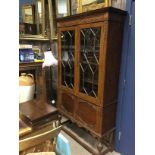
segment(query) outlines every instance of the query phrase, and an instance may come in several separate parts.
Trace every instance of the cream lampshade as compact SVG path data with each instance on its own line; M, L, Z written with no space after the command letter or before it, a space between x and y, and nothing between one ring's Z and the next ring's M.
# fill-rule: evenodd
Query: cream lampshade
M45 51L44 54L44 61L42 65L42 68L46 67L55 66L59 63L58 62L57 60L53 55L52 51Z

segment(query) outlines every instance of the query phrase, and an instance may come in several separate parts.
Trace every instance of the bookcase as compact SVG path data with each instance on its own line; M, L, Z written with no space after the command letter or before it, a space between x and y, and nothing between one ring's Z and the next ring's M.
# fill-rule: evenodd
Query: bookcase
M59 74L58 83L58 104L57 106L60 112L71 120L88 131L95 137L99 139L98 147L100 151L102 148L101 144L106 133L111 130L115 128L116 109L117 103L118 88L119 72L121 56L122 40L124 18L127 12L114 8L110 7L100 9L62 18L57 19L58 33L58 76Z

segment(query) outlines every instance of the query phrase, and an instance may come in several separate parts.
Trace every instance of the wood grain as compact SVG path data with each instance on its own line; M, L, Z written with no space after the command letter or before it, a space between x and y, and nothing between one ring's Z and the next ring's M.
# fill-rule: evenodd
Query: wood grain
M58 68L59 70L58 103L57 107L60 112L71 120L92 133L95 136L99 138L103 138L105 133L115 127L115 120L117 100L118 88L119 72L121 56L122 40L123 29L124 19L126 12L121 10L110 7L105 8L96 10L58 19L57 23L59 35L58 42L59 53L58 51L59 58L59 64ZM98 93L97 97L89 96L79 91L80 79L80 45L81 47L80 38L80 30L84 28L90 28L93 27L101 27L100 39L99 62L99 66ZM61 84L61 70L61 54L61 32L67 30L73 30L74 28L76 38L75 45L75 71L74 76L75 84L74 90L68 89Z

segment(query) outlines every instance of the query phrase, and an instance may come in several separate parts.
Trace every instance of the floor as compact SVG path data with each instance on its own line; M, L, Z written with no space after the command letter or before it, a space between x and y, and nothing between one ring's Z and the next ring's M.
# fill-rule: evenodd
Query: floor
M60 132L65 136L63 137L65 137L69 140L71 148L71 155L93 155L90 153L78 143L76 141L63 131ZM110 152L105 155L122 155L114 151L112 152Z
M61 132L64 136L65 137L69 140L71 148L71 155L93 155L89 152L82 146L77 142L70 136L65 132L62 129ZM71 129L76 133L77 133L78 137L79 135L81 139L81 134L85 140L86 138L88 142L89 141L88 143L90 143L92 147L93 145L94 147L95 142L94 141L91 137L88 136L90 135L86 135L85 131L80 129L80 128L73 123L71 123L71 124L67 122L69 121L66 117L62 116L61 123L66 126L70 128ZM113 151L114 152L109 152L104 155L121 155L120 153Z

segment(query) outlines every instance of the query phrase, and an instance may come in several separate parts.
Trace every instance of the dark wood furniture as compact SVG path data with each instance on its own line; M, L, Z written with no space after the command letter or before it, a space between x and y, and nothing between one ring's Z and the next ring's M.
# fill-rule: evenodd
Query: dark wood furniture
M20 104L19 106L20 118L23 120L32 127L35 128L36 128L41 125L45 124L51 121L58 120L60 125L60 119L59 114L57 108L54 108L56 107L50 105L46 102L36 100L32 100L32 101L25 102Z
M93 11L79 14L67 17L61 18L57 20L58 32L58 73L59 77L58 82L58 101L57 106L60 112L74 122L75 122L81 127L83 127L89 131L93 136L98 138L98 143L97 147L100 153L102 152L102 142L104 142L104 139L115 126L115 121L118 87L119 73L121 54L123 25L124 17L126 14L126 12L110 7L100 9Z
M55 151L55 148L56 138L61 129L60 120L60 119L57 108L54 107L45 102L33 100L34 101L30 101L22 103L19 106L20 117L19 122L19 150L21 155L25 155L27 153L38 152L42 152Z
M35 86L36 86L35 90L35 94L34 99L38 100L39 101L47 101L46 86L45 71L46 70L42 68L42 62L30 62L28 63L19 63L19 74L24 73L30 73L34 75Z
M35 87L35 92L34 99L30 101L24 102L19 104L19 118L20 116L19 123L19 147L20 155L25 155L28 153L35 152L39 152L54 151L55 139L61 129L60 123L60 119L59 114L57 108L52 106L53 105L48 104L46 92L46 86L45 69L42 68L42 63L38 62L33 62L29 63L20 63L19 66L19 74L24 73L30 73L34 75Z

